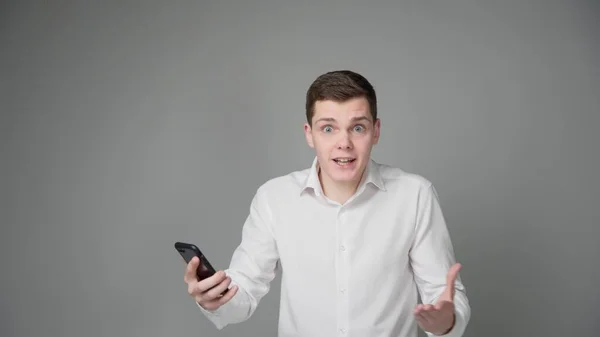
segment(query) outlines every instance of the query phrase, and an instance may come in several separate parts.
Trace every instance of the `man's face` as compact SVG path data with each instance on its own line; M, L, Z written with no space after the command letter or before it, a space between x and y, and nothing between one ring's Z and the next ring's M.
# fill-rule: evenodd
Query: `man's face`
M369 161L372 148L379 140L380 130L380 119L374 121L369 111L369 105L366 98L355 98L342 103L331 101L319 101L315 103L312 125L305 124L305 135L309 146L315 149L324 183L329 181L339 184L357 184L360 180L363 172Z

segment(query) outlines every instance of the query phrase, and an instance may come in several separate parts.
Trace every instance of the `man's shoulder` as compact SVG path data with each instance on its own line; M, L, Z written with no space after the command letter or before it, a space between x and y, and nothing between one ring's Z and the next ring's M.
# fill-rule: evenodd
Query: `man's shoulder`
M262 183L258 188L257 193L275 194L281 194L282 192L293 193L297 193L299 194L306 184L306 180L310 174L310 168L306 168L297 170L271 178Z
M433 183L423 175L413 172L401 167L383 163L376 162L375 164L383 181L387 186L396 187L404 189L410 187L418 189L429 188Z

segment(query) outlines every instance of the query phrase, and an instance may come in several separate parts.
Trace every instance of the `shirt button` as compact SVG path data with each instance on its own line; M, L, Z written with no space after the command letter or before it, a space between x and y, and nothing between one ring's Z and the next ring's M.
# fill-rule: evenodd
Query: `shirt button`
M339 291L343 294L346 292L346 289L343 288Z
M346 333L346 329L342 328L340 330L341 333Z
M340 250L343 251L347 250L346 249L345 246L341 245L343 246L340 246Z

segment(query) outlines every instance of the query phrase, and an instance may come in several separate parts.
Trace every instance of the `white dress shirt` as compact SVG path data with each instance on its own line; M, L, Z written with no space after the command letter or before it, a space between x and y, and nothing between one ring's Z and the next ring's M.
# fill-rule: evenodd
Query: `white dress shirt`
M272 179L259 187L251 203L249 215L242 229L242 241L233 254L230 266L225 271L239 287L238 292L229 302L214 311L200 310L220 330L229 324L242 322L250 318L260 301L270 289L270 283L276 275L276 268L282 267L282 276L278 337L416 337L418 327L413 313L419 292L423 303L434 303L446 286L446 274L455 261L453 248L434 186L423 177L370 160L357 192L343 205L328 199L323 195L317 172L318 166L316 158L310 168ZM455 304L456 320L454 328L445 336L452 337L462 336L470 318L470 308L464 287L459 276L456 282Z

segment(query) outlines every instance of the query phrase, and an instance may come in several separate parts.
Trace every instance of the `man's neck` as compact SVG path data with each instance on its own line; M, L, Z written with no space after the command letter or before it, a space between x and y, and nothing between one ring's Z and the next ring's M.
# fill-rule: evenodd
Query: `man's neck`
M359 185L362 180L362 174L360 180L355 182L350 182L346 184L340 184L329 180L322 175L322 171L319 169L318 174L321 187L325 196L331 200L343 204L349 200L354 194L357 190Z

